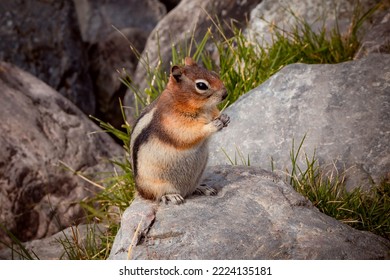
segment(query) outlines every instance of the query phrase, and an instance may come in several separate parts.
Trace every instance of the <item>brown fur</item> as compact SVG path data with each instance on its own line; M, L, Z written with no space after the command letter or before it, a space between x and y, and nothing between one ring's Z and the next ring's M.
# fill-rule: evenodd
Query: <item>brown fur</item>
M140 195L147 199L159 199L164 196L172 195L181 198L193 192L197 186L207 161L207 140L210 135L228 124L228 117L223 121L219 119L220 113L216 105L226 97L226 89L217 74L200 67L190 58L186 58L184 66L176 66L172 67L170 78L166 88L155 102L150 105L141 115L134 128L135 134L132 138L131 147L137 189ZM200 90L196 86L196 81L203 81L210 87L206 90Z

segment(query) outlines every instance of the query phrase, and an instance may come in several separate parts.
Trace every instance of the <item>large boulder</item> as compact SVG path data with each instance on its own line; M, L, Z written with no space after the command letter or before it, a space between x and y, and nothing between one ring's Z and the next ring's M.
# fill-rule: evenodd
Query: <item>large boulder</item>
M368 32L362 37L361 42L361 46L359 50L355 56L355 60L361 58L371 53L390 53L390 1L388 1L386 5L384 1L382 7L373 21L372 26Z
M273 173L255 167L231 166L217 166L210 169L205 182L219 190L217 196L192 196L182 205L167 205L150 202L137 197L123 215L120 229L115 239L109 259L131 259L390 259L390 241L371 233L356 230L320 212L308 201Z
M0 7L0 61L10 62L31 73L58 91L74 103L87 114L95 114L95 100L92 83L88 71L88 57L81 39L74 7L72 0L44 1L24 1L2 0Z
M94 87L94 91L96 98L96 116L100 119L113 125L119 129L124 122L119 101L123 101L127 88L120 80L128 75L133 77L138 60L136 52L141 53L144 48L148 35L167 12L165 6L157 0L138 1L136 0L112 0L108 1L104 0L95 1L87 0L74 0L75 7L83 41L90 45L88 53L90 62L90 72Z
M86 117L76 106L53 89L29 74L7 63L0 62L0 93L1 97L0 124L0 223L22 241L40 238L50 235L66 227L82 221L84 214L78 202L88 196L96 189L90 184L84 181L63 166L61 162L91 178L97 180L102 173L112 171L113 167L108 159L118 156L122 153L122 149L106 134L101 133L89 134L101 130ZM0 230L0 240L6 240L6 233Z
M389 79L390 75L390 55L372 54L360 60L331 65L316 65L294 64L287 66L261 85L243 96L224 112L230 116L231 122L228 128L215 135L212 140L209 165L225 164L229 162L227 155L233 160L237 159L240 164L239 154L246 159L249 155L250 164L270 170L272 161L275 169L292 171L290 156L294 140L296 152L302 139L306 135L298 162L301 167L305 166L304 152L310 159L315 153L321 165L335 164L340 171L351 170L353 174L346 179L351 188L360 185L369 186L372 182L379 183L390 176L390 95Z
M104 40L117 29L122 29L132 27L151 32L156 25L166 14L166 8L159 0L146 0L142 1L134 0L73 0L77 12L77 16L83 41L87 42L91 44Z
M92 79L94 83L94 87L96 98L96 116L102 120L108 122L119 129L123 123L122 109L119 102L123 100L128 87L120 80L133 75L138 62L138 58L131 48L131 47L140 52L144 47L147 37L147 33L143 30L131 27L120 30L120 32L114 32L107 36L107 38L98 42L91 47L89 52L90 58L90 71Z
M373 7L382 0L362 0L358 2L354 0L339 1L325 0L264 0L256 8L252 10L248 27L249 34L253 36L260 42L272 43L272 32L270 32L274 27L271 25L275 25L282 30L289 32L294 28L297 23L297 19L306 21L315 31L321 29L324 25L327 31L331 31L337 24L342 34L348 32L354 14L360 13L360 16L369 9Z

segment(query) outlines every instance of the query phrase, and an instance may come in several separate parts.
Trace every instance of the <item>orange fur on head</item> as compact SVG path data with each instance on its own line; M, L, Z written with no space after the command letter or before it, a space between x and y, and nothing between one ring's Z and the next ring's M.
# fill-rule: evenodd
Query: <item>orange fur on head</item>
M197 65L195 61L190 57L186 57L185 60L185 65L190 66Z

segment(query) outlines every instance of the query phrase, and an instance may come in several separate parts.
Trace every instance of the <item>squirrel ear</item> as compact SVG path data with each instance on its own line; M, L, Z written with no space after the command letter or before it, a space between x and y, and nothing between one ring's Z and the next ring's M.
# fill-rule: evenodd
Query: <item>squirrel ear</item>
M180 67L175 65L171 69L171 73L172 77L177 81L175 82L179 82L181 78L182 74L182 71Z
M190 57L186 57L185 60L185 65L189 66L193 66L197 65L195 61Z

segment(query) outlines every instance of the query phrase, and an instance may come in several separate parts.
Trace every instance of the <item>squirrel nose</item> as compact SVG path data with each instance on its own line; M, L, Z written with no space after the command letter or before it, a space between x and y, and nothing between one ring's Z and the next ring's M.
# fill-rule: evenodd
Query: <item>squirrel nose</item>
M228 93L226 89L224 89L222 95L222 100L226 99L226 98L228 95Z

